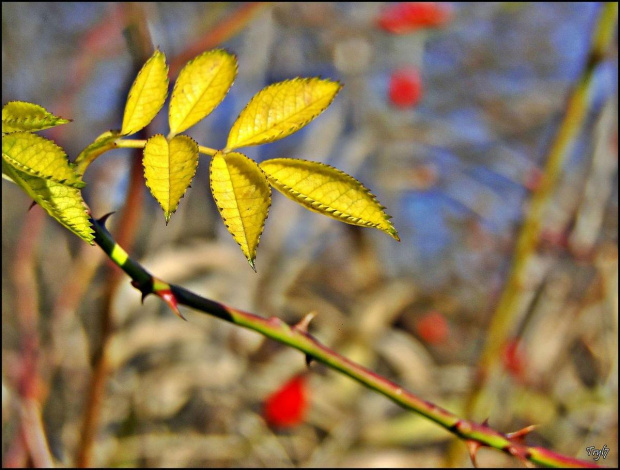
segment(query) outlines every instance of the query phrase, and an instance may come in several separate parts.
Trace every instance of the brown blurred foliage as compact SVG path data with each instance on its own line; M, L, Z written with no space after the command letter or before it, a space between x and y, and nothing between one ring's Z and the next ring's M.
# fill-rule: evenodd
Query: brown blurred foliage
M201 162L195 181L167 228L155 201L146 193L131 254L158 277L238 308L294 323L314 310L311 332L326 345L459 415L471 388L480 348L512 260L523 209L543 167L546 145L553 136L572 82L570 73L558 76L557 69L573 67L577 77L580 63L557 43L570 40L574 49L587 48L596 10L568 5L474 4L454 9L449 25L397 37L376 28L382 4L292 3L265 5L249 10L232 3L163 3L142 5L154 43L165 50L172 63L199 45L225 47L239 55L240 73L222 108L190 132L199 143L217 148L242 106L267 83L294 76L331 76L346 86L331 108L304 131L277 144L246 150L252 158L289 156L327 162L361 179L387 207L402 238L400 245L377 231L348 226L303 210L284 197L275 196L258 252L256 275L222 224L209 194L207 162ZM302 355L252 333L187 310L184 323L153 297L140 304L139 293L124 280L112 299L114 331L109 348L110 368L95 447L95 466L445 466L450 433L323 367L313 365L306 382L311 396L306 421L293 429L271 430L261 413L265 397L306 367ZM526 441L585 459L587 446L611 448L604 465L617 466L617 191L617 96L597 94L573 156L569 159L545 214L543 236L520 294L518 320L507 342L503 371L485 385L482 408L473 417L507 433L533 423L539 426ZM85 246L49 218L12 184L2 182L3 461L5 465L73 464L95 348L99 340L97 317L108 266L97 248ZM46 133L74 156L102 131L119 127L125 95L133 78L120 9L113 3L3 4L3 103L16 99L34 102L75 122ZM131 151L108 154L89 169L85 197L96 216L123 208ZM424 94L416 108L394 109L387 99L390 70L408 64L421 70ZM482 451L477 461L483 467L516 464L498 452ZM440 342L428 317L441 319ZM165 131L164 117L153 124L156 132ZM45 440L52 460L45 459Z

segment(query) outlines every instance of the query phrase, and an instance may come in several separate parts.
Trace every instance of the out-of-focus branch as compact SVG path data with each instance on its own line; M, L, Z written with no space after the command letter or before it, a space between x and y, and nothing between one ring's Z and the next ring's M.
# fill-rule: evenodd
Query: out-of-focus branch
M493 368L501 357L500 353L516 325L518 309L523 287L526 283L527 266L536 252L543 227L543 216L549 200L554 190L564 162L569 154L582 126L589 104L594 73L597 67L604 59L612 39L615 28L618 11L618 3L606 3L602 5L599 19L594 31L589 54L583 71L567 100L565 115L549 150L540 183L532 195L516 246L512 268L489 327L484 347L479 362L473 389L466 406L466 412L469 416L474 409L489 376Z
M238 33L263 9L270 4L267 2L249 2L242 5L228 16L218 23L216 27L209 31L187 47L186 46L185 50L173 59L170 64L170 71L171 77L175 77L186 63L197 55L220 44L234 36Z
M29 212L22 229L14 260L13 279L16 291L15 295L17 318L17 325L20 335L20 352L17 382L18 403L20 421L19 428L3 462L6 466L19 466L27 464L29 458L36 465L48 466L52 464L43 427L40 418L39 407L42 391L39 370L40 359L39 354L40 339L39 334L39 310L37 288L38 284L35 273L37 244L46 220L45 215L38 207Z
M76 465L80 467L87 467L92 465L92 451L100 418L101 409L109 367L107 356L107 348L113 332L114 327L112 306L114 295L121 279L117 270L109 270L105 285L105 290L101 306L100 317L99 342L93 353L93 373L88 394L76 460ZM129 246L133 244L138 227L139 218L142 212L143 188L143 172L140 149L137 149L131 161L128 192L125 206L121 214L117 237ZM152 47L145 16L139 5L128 3L124 5L124 14L126 21L126 36L129 48L133 55L134 67L137 71L152 53Z

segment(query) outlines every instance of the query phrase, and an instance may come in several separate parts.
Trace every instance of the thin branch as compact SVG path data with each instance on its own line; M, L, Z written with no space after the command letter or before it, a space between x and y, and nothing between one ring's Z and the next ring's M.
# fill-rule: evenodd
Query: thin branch
M49 449L42 419L40 405L37 399L29 399L22 402L21 407L22 431L23 437L35 467L40 468L51 468L55 466Z
M130 139L124 140L120 139L115 142L117 148L124 148L143 149L146 145L147 140L137 139Z
M44 212L36 208L28 213L22 228L14 259L12 276L15 287L15 311L20 313L16 318L20 340L19 373L15 379L20 412L19 431L15 434L15 438L8 446L6 458L3 462L6 466L23 464L29 459L40 461L36 443L43 442L42 447L47 446L43 428L31 429L32 422L28 419L32 414L23 411L37 407L44 393L40 377L39 298L37 291L36 264L37 248L46 219ZM38 439L28 439L35 434Z
M467 415L471 415L493 368L501 356L500 352L516 323L523 286L527 284L526 279L526 268L537 250L541 232L544 227L543 216L562 169L564 162L568 157L579 134L589 106L594 74L597 68L604 60L614 34L619 5L614 2L602 5L599 17L594 29L589 52L584 69L567 100L565 113L554 140L550 146L540 184L532 195L526 215L517 241L512 268L489 327L484 348L479 361L475 384L466 404Z
M223 19L218 22L216 26L191 44L180 54L173 59L170 64L170 71L171 77L175 77L181 69L188 61L204 51L220 45L223 42L230 39L240 32L261 11L270 5L270 2L248 2L236 9Z
M112 309L113 297L120 282L120 278L117 271L109 271L105 284L106 288L101 306L100 341L93 354L93 373L88 394L80 438L77 450L76 465L80 467L91 467L93 449L101 412L109 366L107 357L109 342L112 336L114 326ZM141 209L143 194L143 174L140 147L137 147L131 165L130 178L127 201L122 213L119 228L118 238L125 244L132 245L137 231L139 218L142 213ZM139 68L152 51L152 45L144 13L139 5L129 3L124 5L123 11L127 18L126 25L128 45L133 54L135 69Z
M214 156L217 152L217 150L205 146L199 145L199 153L206 154L204 155Z
M184 305L242 327L258 332L263 335L299 350L305 354L307 358L318 361L354 379L367 387L384 395L402 407L426 417L467 442L474 442L481 446L493 447L515 457L543 465L556 466L570 466L586 468L598 468L593 463L566 456L541 448L522 445L519 441L521 437L518 432L510 436L494 430L485 423L480 424L463 419L436 405L420 398L391 381L352 361L325 346L307 332L307 325L303 320L297 325L291 326L276 317L267 319L200 296L182 287L165 283L152 275L119 246L105 227L102 220L91 219L95 233L95 241L116 265L131 277L133 286L141 292L143 297L154 294L165 300L170 305Z

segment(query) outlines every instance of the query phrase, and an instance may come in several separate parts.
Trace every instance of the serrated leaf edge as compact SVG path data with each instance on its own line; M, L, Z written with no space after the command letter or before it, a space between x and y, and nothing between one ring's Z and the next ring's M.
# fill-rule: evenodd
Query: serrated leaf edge
M195 176L197 171L198 164L197 164L192 175L190 179L190 183L181 196L174 209L167 213L157 198L153 195L153 190L146 177L145 178L145 183L151 193L160 206L164 211L164 216L166 220L166 226L171 218L172 214L174 214L178 208L180 201L184 198L188 188L191 186L191 182ZM170 141L162 134L155 134L148 139L145 145L145 150L149 141L154 138L158 136L163 137L166 141L168 146L168 150L170 150ZM185 135L180 135L178 136L174 136L173 139L179 137L186 138L190 140L196 145L196 149L198 149L199 145L194 139L189 136ZM143 166L145 169L144 162L144 150L143 153Z
M59 179L49 175L45 175L19 162L18 162L8 155L2 152L2 155L6 162L16 169L22 172L31 176L43 179L67 186L72 187L76 189L81 189L85 187L86 183L82 181L72 181L68 179Z
M35 103L17 100L13 100L6 103L3 108L12 103L19 103L37 106L52 118L53 123L50 123L36 129L31 128L29 129L23 129L8 131L3 131L3 134L10 134L18 132L35 132L47 129L72 122L72 120L63 118L55 115L42 106ZM36 123L37 121L41 122L40 118L31 117L15 118L6 118L2 117L2 122L15 127L14 124L19 124L31 122Z
M281 182L281 181L265 172L268 180L275 189L286 195L287 192L294 196L307 202L320 213L326 212L334 216L339 220L350 224L375 228L383 230L379 224L361 219L361 218L353 216L332 208L304 194ZM399 241L400 239L396 230L390 220L392 217L386 211L386 207L381 204L373 193L365 186L355 178L343 171L328 164L317 162L312 162L321 166L328 167L346 178L354 181L357 187L367 194L382 212L385 221L389 227L387 231L392 237ZM267 163L273 160L302 161L302 160L290 158L269 159L261 163ZM277 187L272 181L276 181L286 192Z
M46 175L22 163L17 161L12 157L4 152L1 153L6 162L16 169L28 175L51 181L78 189L82 189L86 186L85 182L81 180L79 175L74 170L75 177L75 181L57 178L52 175ZM17 132L12 132L8 134L15 134L20 133L32 135L44 140L49 144L53 145L57 149L61 151L69 166L73 169L71 162L68 161L68 158L64 149L51 140L34 133L26 131L21 131Z
M169 91L169 66L166 60L165 54L157 48L156 52L160 52L164 57L164 61L166 72L166 91L161 104L151 120L142 127L135 129L131 129L126 132L122 132L124 127L125 115L123 115L123 122L121 126L121 136L126 136L134 134L138 132L148 125L159 113L165 104ZM125 102L125 107L132 97L132 96L136 91L133 86L137 82L139 78L146 70L146 66L150 61L155 59L156 55L155 52L145 63L140 70L132 83L128 96ZM140 91L141 92L148 81L148 77ZM135 106L133 111L135 113Z
M266 215L263 221L261 229L257 239L255 250L254 257L246 257L252 269L256 272L255 261L259 246L266 222L269 216L269 212L272 203L271 190L268 195L268 201ZM230 235L229 225L226 220L222 215L222 210L223 210L219 204L217 199L213 193L213 190L211 181L213 160L212 158L209 168L209 178L211 186L211 193L221 218ZM269 181L268 177L256 161L239 152L234 153L239 153L251 161L255 163L258 168L268 181ZM233 240L239 245L243 254L243 247L233 235ZM228 152L222 152L217 152L225 159Z
M337 84L338 88L330 100L324 108L315 114L313 114L308 118L306 123L298 127L292 126L286 131L283 130L270 138L251 144L237 144L232 147L228 147L228 141L226 147L223 151L226 153L236 149L248 146L262 145L262 144L274 142L281 139L280 135L285 134L288 136L302 129L321 114L326 111L343 87L344 86L340 81L327 78L327 79L318 76L316 77L296 77L273 83L259 90L250 100L239 114L233 124L231 130L242 115L253 103L257 96L273 87L282 86L283 84L295 82L308 82L316 80L328 81Z
M33 188L21 177L19 169L13 167L13 171L15 171L15 175L18 179L17 183L39 205L42 205L36 201L35 195L45 202L47 206L40 206L47 212L58 222L80 238L86 241L90 244L94 246L94 230L89 222L86 234L82 234L78 226L70 222L70 220L63 216L62 211L58 210L53 202L53 197L52 199L44 197L40 194L35 192ZM80 197L80 202L84 208L84 213L89 217L89 209L88 207L82 198L79 190L73 187L69 186L70 191L71 190L77 191ZM44 179L27 173L23 173L32 178ZM55 184L62 184L55 181L47 180Z
M177 92L177 84L179 81L184 70L201 57L208 54L216 52L224 52L230 56L232 56L234 60L234 77L230 85L227 90L219 101L210 112L197 122L188 127L181 127L181 130L176 130L174 133L184 132L195 125L203 119L207 117L219 106L230 91L236 80L238 73L238 64L237 55L224 48L219 48L203 52L186 63L181 70L175 82L171 97L169 108L169 114L172 109L172 102L174 99ZM192 109L196 106L196 102L192 108ZM170 120L170 114L168 118Z

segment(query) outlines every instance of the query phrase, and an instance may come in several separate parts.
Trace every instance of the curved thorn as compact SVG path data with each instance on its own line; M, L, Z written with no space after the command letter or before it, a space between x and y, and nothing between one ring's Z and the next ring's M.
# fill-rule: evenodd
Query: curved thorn
M105 226L105 224L107 220L111 215L115 214L115 211L111 211L113 212L110 212L101 217L102 218L97 219L98 222Z
M293 328L301 332L306 333L308 332L308 328L310 323L315 316L316 316L316 312L310 312L301 319Z

